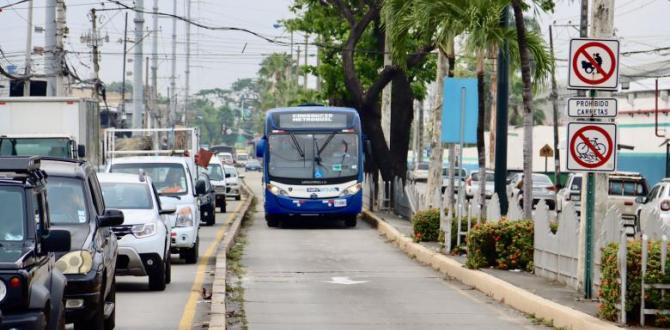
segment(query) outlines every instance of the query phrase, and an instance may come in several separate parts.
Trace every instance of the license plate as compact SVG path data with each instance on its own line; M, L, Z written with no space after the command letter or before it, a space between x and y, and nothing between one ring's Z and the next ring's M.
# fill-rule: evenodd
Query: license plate
M334 206L337 207L346 207L347 203L346 199L337 199L335 200L334 201Z

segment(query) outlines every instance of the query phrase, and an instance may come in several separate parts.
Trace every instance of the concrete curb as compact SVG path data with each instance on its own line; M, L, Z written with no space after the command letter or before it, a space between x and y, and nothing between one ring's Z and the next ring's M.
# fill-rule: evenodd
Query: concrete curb
M236 238L240 231L243 218L249 210L253 196L251 189L247 186L245 182L241 183L247 197L235 218L226 231L223 239L219 246L216 258L214 281L212 287L211 307L210 312L209 329L222 330L226 330L226 280L227 272L226 263L227 255L234 244Z
M481 271L468 269L464 267L458 262L446 256L431 250L415 242L410 238L402 234L392 226L376 215L368 211L363 211L363 219L367 221L390 241L408 255L442 273L480 291L498 301L504 303L521 312L540 318L553 321L555 327L577 330L621 329L615 325L571 308L541 297Z

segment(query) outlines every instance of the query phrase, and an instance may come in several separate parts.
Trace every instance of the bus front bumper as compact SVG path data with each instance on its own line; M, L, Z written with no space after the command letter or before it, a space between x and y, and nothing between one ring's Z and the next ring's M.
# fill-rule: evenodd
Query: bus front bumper
M362 209L362 191L350 196L343 197L316 199L309 199L293 198L285 196L277 196L265 190L265 212L270 215L305 216L322 216L345 215L356 215L360 213Z

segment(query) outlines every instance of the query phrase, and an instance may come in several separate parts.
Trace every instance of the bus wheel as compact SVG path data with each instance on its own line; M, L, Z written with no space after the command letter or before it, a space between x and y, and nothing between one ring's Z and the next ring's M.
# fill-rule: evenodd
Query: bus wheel
M354 216L347 216L344 221L346 227L350 227L351 228L356 226L357 222L357 218L354 214Z
M269 228L270 227L278 227L279 223L279 220L275 217L266 214L265 217L266 222Z

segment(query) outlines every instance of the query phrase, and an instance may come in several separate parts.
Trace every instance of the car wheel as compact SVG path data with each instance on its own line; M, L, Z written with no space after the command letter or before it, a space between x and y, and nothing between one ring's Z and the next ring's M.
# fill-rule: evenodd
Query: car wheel
M213 226L215 223L215 208L213 205L210 207L208 207L206 223L209 226Z
M107 299L105 300L105 304L113 304L114 308L109 316L109 317L106 318L104 322L104 326L105 330L110 330L115 328L115 319L116 305L115 307L116 300L115 298L116 294L116 282L114 278Z
M266 222L269 228L270 227L278 227L279 225L279 221L276 217L269 215L266 214L265 217Z
M355 216L347 216L349 217L345 218L345 226L351 228L355 227L357 223L357 217Z
M193 264L197 263L199 255L199 237L197 237L194 246L186 251L185 250L184 256L185 262L188 264Z
M153 271L149 276L149 289L153 291L164 291L166 287L166 275L167 261L163 259L162 267L153 270Z
M242 196L239 195L235 196L235 200L238 201L242 200L241 199L241 197Z
M166 261L165 275L166 283L167 284L171 283L171 256L169 252L168 252L166 256L164 257Z

